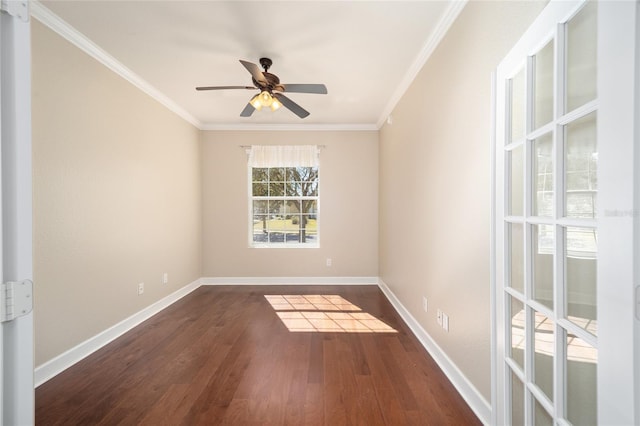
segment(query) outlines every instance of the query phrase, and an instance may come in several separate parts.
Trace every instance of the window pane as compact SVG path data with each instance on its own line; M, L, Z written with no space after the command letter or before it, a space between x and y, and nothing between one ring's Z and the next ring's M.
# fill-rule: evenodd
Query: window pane
M552 133L549 133L533 141L533 175L532 180L533 208L532 212L534 216L552 217L554 204L553 161L553 148Z
M539 426L553 426L554 424L552 417L549 414L540 404L538 401L535 401L534 418L534 425Z
M597 336L597 318L596 314L597 308L596 298L597 286L597 233L596 229L567 227L565 231L565 241L566 253L565 260L567 312L567 318L572 322L593 334Z
M318 194L318 182L316 181L311 181L307 182L303 182L301 186L302 190L302 195L305 196L317 196Z
M596 133L596 113L592 113L566 126L565 169L566 195L565 200L566 216L576 218L596 218L597 186L597 163L598 159Z
M317 201L315 200L304 200L302 201L303 213L312 214L316 214L317 212Z
M271 216L269 217L272 219L278 219L280 215L284 215L283 207L284 209L284 201L282 200L269 200L268 202L269 212Z
M510 232L510 279L509 286L521 292L524 292L524 265L523 242L523 225L515 223L509 224Z
M272 243L284 243L285 239L284 238L285 234L282 232L272 231L274 232L269 232L269 242Z
M266 231L258 230L257 231L254 227L253 236L253 241L259 243L264 243L268 242L268 234Z
M511 84L511 100L510 104L511 110L510 109L511 117L511 142L513 142L524 137L525 133L525 98L526 90L524 74L524 68L510 80Z
M278 182L274 183L273 182L269 183L269 196L273 197L276 196L283 196L285 195L284 188L284 183L282 182Z
M554 43L551 41L537 53L534 58L535 62L534 79L534 128L538 128L543 125L549 123L553 118L553 90L554 50Z
M288 214L296 213L300 213L300 201L298 200L288 200L286 204L286 208L285 213Z
M552 321L541 313L536 312L534 318L535 325L534 342L534 382L545 394L553 402L553 365L554 343L554 325Z
M523 215L523 179L524 175L523 160L524 151L522 145L510 151L510 162L511 166L510 181L510 201L509 205L510 209L509 213L515 216L519 216Z
M266 168L252 168L252 181L257 182L266 182L268 179L268 169Z
M285 172L286 174L286 181L288 182L301 181L300 173L298 172L297 168L286 168Z
M597 1L589 1L577 15L567 23L567 112L572 110L596 98L597 56Z
M525 315L523 303L511 296L508 297L510 303L511 333L511 351L510 356L523 371L524 369L524 359L525 337Z
M264 200L254 200L253 203L253 214L256 215L261 214L265 214L269 211L267 209L268 205L268 201Z
M269 171L269 180L273 182L278 181L283 182L285 179L285 169L283 168L270 168Z
M301 190L301 184L299 183L292 182L288 182L284 185L286 185L286 195L289 196L298 196L302 195Z
M566 364L567 383L566 388L567 410L567 418L573 425L596 425L597 421L597 350L575 335L567 334L567 340L566 351L567 355Z
M525 423L524 418L524 388L523 384L515 374L511 371L511 396L512 400L511 411L511 426L524 426Z
M253 183L252 186L253 187L252 191L252 195L256 197L263 196L267 196L268 194L268 185L264 183Z
M509 215L519 216L523 215L523 203L524 199L523 192L523 180L524 176L523 159L524 150L522 144L509 152L510 164L510 180L509 184L510 188L509 197Z
M553 263L554 245L554 227L551 225L532 225L532 263L533 285L533 298L549 308L553 310L553 273L554 267Z

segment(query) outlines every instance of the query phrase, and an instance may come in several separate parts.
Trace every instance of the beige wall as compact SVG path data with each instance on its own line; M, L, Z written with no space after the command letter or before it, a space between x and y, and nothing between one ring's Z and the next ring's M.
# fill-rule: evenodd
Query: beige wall
M380 132L380 275L382 279L486 399L490 400L490 284L489 280L490 170L490 74L544 6L545 2L479 2L472 1L465 8L393 112L393 124L384 126ZM436 311L440 307L450 318L450 330L447 334L436 324ZM421 309L422 296L428 297L430 310L427 314Z
M36 365L41 364L115 324L201 276L201 224L199 150L198 130L34 20L32 24L33 68L33 146L35 321ZM139 297L136 291L138 282L145 282L145 293ZM161 285L162 272L169 272L169 284Z
M274 132L248 131L242 132L208 131L202 133L203 241L203 275L207 277L314 277L329 276L352 277L363 276L376 277L378 273L378 192L378 132L298 132L292 131ZM247 156L241 145L258 144L278 145L311 144L325 145L320 154L320 213L319 217L320 235L320 248L294 249L261 249L248 247L248 209ZM332 267L326 267L326 258L332 258Z

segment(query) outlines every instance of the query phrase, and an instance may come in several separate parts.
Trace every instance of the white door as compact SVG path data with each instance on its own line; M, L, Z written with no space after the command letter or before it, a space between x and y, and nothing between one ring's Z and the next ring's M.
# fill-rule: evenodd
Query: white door
M496 70L495 93L495 271L494 384L493 419L496 424L541 425L640 424L638 374L639 320L635 317L634 256L634 231L638 234L638 200L633 191L638 152L634 152L634 138L638 128L638 78L637 2L551 2Z
M2 12L0 16L0 92L1 164L2 201L0 211L2 218L0 271L3 282L32 280L32 211L31 188L31 152L30 33L28 6L26 1L2 1ZM34 423L33 334L33 313L28 313L11 321L0 323L0 345L1 378L0 425L30 425Z

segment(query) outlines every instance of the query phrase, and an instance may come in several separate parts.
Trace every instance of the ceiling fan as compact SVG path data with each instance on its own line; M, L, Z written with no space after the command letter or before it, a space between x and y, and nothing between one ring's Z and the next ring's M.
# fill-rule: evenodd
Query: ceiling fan
M260 58L259 63L265 71L261 71L259 66L251 62L240 60L240 63L250 72L254 86L212 86L196 87L197 91L214 90L241 89L252 90L260 90L259 94L254 96L248 103L239 116L246 117L251 116L255 110L259 110L263 107L269 107L273 112L282 106L288 109L301 118L307 117L310 113L282 93L282 92L295 93L327 94L327 87L323 84L281 84L279 78L275 75L268 72L272 64L272 60L268 58Z

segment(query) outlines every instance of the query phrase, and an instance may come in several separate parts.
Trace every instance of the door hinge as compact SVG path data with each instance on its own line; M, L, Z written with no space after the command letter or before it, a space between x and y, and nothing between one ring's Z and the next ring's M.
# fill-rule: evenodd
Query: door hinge
M31 280L24 280L20 281L11 281L1 284L0 299L0 322L5 322L10 321L27 314L31 312L33 308L33 284Z
M0 0L0 10L10 15L19 19L24 22L27 22L29 19L29 6L27 0Z

